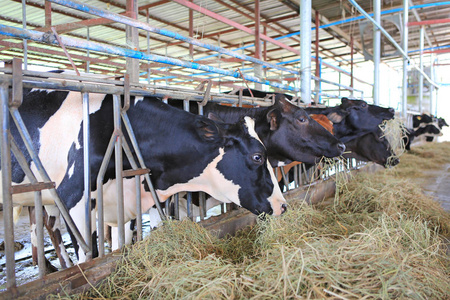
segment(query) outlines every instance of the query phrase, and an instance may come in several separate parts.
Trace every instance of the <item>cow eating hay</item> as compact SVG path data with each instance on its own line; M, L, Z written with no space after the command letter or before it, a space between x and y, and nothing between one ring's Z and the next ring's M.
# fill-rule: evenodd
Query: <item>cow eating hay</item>
M399 178L396 172L401 164L394 169L371 174L356 175L345 186L337 201L317 207L305 205L302 198L292 203L290 208L282 218L269 218L258 223L253 229L228 239L220 240L197 224L188 221L171 223L153 232L148 239L134 246L124 257L116 272L100 286L84 295L77 295L77 299L108 298L116 299L157 298L205 298L238 299L261 298L344 298L349 299L372 298L395 299L399 298L442 299L450 294L450 287L447 283L450 263L445 253L443 238L450 236L450 214L422 192L415 183Z

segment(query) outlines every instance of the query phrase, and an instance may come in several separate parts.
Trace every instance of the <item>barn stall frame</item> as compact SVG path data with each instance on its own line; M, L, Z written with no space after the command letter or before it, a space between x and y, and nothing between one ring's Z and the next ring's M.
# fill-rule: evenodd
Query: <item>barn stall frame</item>
M176 60L165 57L160 57L148 54L144 55L142 52L116 47L106 47L106 45L97 45L92 42L83 43L80 41L75 41L65 37L61 37L63 44L88 50L99 51L101 46L104 51L107 49L111 53L125 56L136 59L141 59L149 61L158 61L163 63L174 64L188 68L199 69L209 72L217 73L226 76L230 76L236 78L242 78L248 81L254 82L258 84L262 84L286 90L298 92L300 89L274 83L267 80L264 81L255 76L244 75L241 73L228 71L218 68L214 68L207 66L180 60ZM56 40L50 35L45 36L44 34L28 30L23 30L12 27L1 25L0 30L1 34L23 38L25 42L28 39L44 42L51 42L56 43ZM224 101L230 103L245 103L255 105L270 105L268 101L249 99L242 101L243 97L239 97L239 100L230 96L223 98L223 95L215 95L211 94L211 101ZM53 88L62 87L52 80L46 80L42 79L40 83L38 83L33 87L48 88ZM352 94L354 91L363 93L361 91L345 85L328 82L337 86L341 89L349 90ZM235 57L239 54L233 51L231 55L228 50L220 48L210 49ZM74 83L71 90L81 90L86 91L87 84L82 84L78 85ZM280 69L280 67L265 63L264 61L254 61L255 64L260 64L266 67ZM195 101L201 101L203 98L200 92L189 96ZM170 93L172 96L177 93L176 89L173 89L165 91L159 91L160 95L166 95ZM290 73L299 77L299 72L291 69L284 68L281 70ZM52 0L50 2L63 4L76 3L72 1ZM191 92L188 91L179 91L179 96L185 96ZM332 97L339 97L337 96L315 91L317 94ZM130 21L126 18L120 15L116 21ZM318 81L327 82L317 76L312 77L310 76L313 80ZM114 88L99 89L105 92L111 93ZM7 99L6 92L2 90L2 98ZM12 283L8 285L8 288L15 286L15 282L11 281ZM253 61L251 57L244 57L245 60ZM137 23L130 23L129 26L136 26ZM199 41L197 40L190 40L191 44ZM123 93L123 88L119 88L121 90L115 93ZM147 29L141 28L149 32L151 32L147 26ZM63 75L59 78L70 78ZM10 281L10 277L8 272L8 284ZM304 98L307 102L311 97ZM302 185L296 181L296 186ZM137 94L145 93L140 90ZM85 93L87 102L88 93ZM302 32L309 32L307 29ZM2 81L7 81L10 79L5 79ZM90 92L94 92L94 87ZM154 95L159 95L155 91ZM310 83L311 79L306 81ZM66 85L64 88L69 89ZM304 5L309 2L302 3ZM10 249L10 245L6 247ZM26 52L26 45L24 49ZM93 12L91 10L87 12ZM303 78L306 76L300 76ZM73 78L71 80L77 80ZM116 85L120 85L118 82ZM186 39L185 41L189 43Z

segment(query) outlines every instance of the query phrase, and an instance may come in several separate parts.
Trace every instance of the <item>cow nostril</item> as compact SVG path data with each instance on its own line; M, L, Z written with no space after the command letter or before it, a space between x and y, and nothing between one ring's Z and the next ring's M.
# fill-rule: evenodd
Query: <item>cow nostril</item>
M286 212L287 210L287 205L286 204L282 204L281 207L281 212L282 214Z
M339 152L340 150L342 154L345 150L346 149L345 144L341 143L340 142L337 146L339 150Z
M395 109L391 108L389 108L389 112L393 114L395 114Z

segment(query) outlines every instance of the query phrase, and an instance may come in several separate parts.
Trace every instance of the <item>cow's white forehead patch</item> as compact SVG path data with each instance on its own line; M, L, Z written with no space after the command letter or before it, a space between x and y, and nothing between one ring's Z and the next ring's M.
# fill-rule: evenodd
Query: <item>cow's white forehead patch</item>
M140 96L136 96L135 99L134 105L136 105L138 102L143 101L144 97Z
M258 135L255 130L255 123L254 119L248 116L245 116L244 118L245 124L248 130L250 136L256 139L264 146L263 142L260 139Z

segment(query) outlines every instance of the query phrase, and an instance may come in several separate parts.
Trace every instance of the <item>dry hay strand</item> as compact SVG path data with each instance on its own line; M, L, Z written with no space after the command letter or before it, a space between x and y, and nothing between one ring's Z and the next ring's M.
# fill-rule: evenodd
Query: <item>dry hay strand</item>
M99 287L75 298L82 299L154 299L158 298L209 299L303 298L314 299L444 299L450 295L450 262L442 236L450 237L450 214L442 210L438 203L424 195L418 187L407 180L398 177L396 168L401 168L401 164L394 169L376 173L338 176L339 188L334 204L319 207L307 205L303 198L289 203L289 210L282 217L267 217L255 226L225 239L219 239L199 225L189 221L169 222L151 234L146 240L131 247L114 273Z
M446 164L450 164L450 142L444 142L440 143L426 143L422 145L412 147L411 151L405 153L402 157L398 166L394 170L397 176L412 178L420 178L424 176L424 171L429 170L435 170L443 168Z
M449 264L441 250L441 241L425 222L400 215L395 218L383 214L372 227L346 237L340 236L318 235L298 240L295 244L290 240L281 239L276 243L270 243L259 259L246 266L245 273L247 280L242 282L245 287L243 291L243 298L304 298L315 299L319 298L348 299L396 299L401 298L424 299L430 298L441 299L450 294L447 269Z
M387 120L383 121L379 126L379 127L383 133L383 137L387 139L391 147L392 151L392 156L388 158L388 165L389 161L400 157L405 151L405 145L404 138L407 138L407 132L406 128L403 123L400 119L394 118L395 119Z

